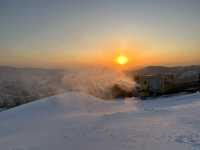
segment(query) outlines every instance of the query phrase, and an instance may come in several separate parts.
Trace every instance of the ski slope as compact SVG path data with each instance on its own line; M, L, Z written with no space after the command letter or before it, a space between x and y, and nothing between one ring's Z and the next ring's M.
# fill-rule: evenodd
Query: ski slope
M84 150L167 150L200 150L200 93L162 98L146 101L141 101L135 98L126 99L125 101L105 101L82 93L71 92L64 94L55 96L44 99L20 106L0 113L0 149L3 150Z

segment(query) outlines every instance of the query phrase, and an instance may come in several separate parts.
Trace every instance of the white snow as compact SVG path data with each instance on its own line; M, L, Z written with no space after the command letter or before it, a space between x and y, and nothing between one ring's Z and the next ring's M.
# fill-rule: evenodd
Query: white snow
M100 99L80 93L70 92L65 94L51 97L20 106L0 113L0 149L3 150L170 150L200 150L200 93L164 98L159 98L154 100L144 101L137 100L136 98L127 99L124 101L104 101Z

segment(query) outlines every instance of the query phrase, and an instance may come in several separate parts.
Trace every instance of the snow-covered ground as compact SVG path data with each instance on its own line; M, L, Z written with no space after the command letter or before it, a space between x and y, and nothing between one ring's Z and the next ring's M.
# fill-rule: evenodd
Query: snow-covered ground
M155 100L143 101L138 100L135 98L128 99L124 101L104 101L94 97L79 93L73 92L55 96L20 106L0 113L0 149L3 150L84 150L170 150L196 150L200 149L200 93L164 98L160 98Z

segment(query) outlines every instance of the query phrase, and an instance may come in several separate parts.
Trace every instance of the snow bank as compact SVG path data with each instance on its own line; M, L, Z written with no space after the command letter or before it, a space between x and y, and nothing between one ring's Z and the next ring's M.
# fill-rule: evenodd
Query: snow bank
M156 150L160 149L164 150L173 149L179 150L200 149L200 121L199 117L200 113L200 93L181 96L176 96L169 98L161 98L151 101L139 101L134 98L123 101L103 101L100 99L80 93L71 92L65 94L51 97L20 106L0 113L0 149L5 150L60 150L64 149L81 150L100 150L104 149L115 150Z

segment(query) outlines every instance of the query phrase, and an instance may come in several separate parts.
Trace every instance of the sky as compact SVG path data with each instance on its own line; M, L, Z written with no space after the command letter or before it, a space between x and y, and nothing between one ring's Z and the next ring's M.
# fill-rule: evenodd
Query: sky
M135 67L151 65L185 65L200 64L200 0L0 0L0 65L27 67L62 68L78 65L101 65L117 67L114 60L118 55L125 55L129 58L129 62L125 67Z

